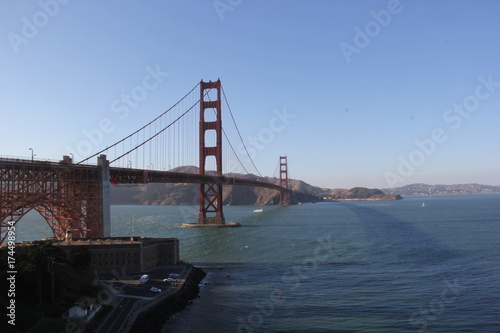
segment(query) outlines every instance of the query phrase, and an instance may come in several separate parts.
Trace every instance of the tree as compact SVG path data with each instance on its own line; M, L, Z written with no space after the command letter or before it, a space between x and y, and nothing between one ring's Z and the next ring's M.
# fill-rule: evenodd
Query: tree
M70 265L79 266L86 266L90 265L91 257L90 253L87 248L81 246L70 250L66 255L66 260Z
M52 242L48 241L35 241L33 245L18 247L17 252L20 273L24 275L24 278L28 281L34 278L35 286L35 290L38 302L42 303L43 299L42 290L42 282L49 272L48 267L51 267L52 263L62 260L64 256L62 251L56 247L52 246Z

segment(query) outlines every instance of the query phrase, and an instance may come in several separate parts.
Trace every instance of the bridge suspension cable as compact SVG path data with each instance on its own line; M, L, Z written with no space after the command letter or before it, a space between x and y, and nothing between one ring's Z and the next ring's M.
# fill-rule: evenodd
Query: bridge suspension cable
M121 143L137 134L164 116L168 113L178 105L192 93L195 89L199 87L200 83L196 85L185 95L176 103L171 107L160 115L145 125L129 135L119 141L108 147L84 159L76 164L80 164L89 160L109 150L110 149L115 147ZM130 150L129 152L134 150L139 147ZM179 118L179 116L176 120L176 122ZM183 115L187 113L186 111Z
M226 128L228 127L223 126L222 128L222 132L230 149L239 163L239 167L240 165L246 173L249 174L249 173L245 166L242 162L235 150L233 145L227 133ZM234 166L229 163L228 162L228 158L226 153L223 153L225 162L225 167L222 169L226 170L225 174L229 174L234 172L235 171ZM205 94L206 98L207 96L208 101L212 102L213 101L211 97L208 93L208 90ZM223 148L227 152L228 149L226 144L225 145L224 143ZM213 110L213 115L216 116L217 114L216 110L214 108ZM209 142L213 145L215 145L215 142L214 142ZM221 90L223 90L222 85L221 86ZM210 166L213 168L216 166ZM213 140L212 141L216 138L211 138ZM227 100L226 98L226 102L227 104ZM231 165L231 167L228 166ZM234 122L234 117L233 120Z
M260 177L264 177L262 175L256 166L252 158L251 157L242 137L239 129L236 122L230 106L227 99L223 86L221 85L222 94L224 98L224 100L226 104L233 123L237 132L239 138L250 161ZM234 154L246 173L249 173L241 161L233 146L230 142L229 139L227 139ZM224 130L224 135L227 137Z
M82 164L101 154L106 154L109 161L116 167L136 168L161 171L172 170L178 167L184 167L175 171L188 172L196 172L191 166L196 167L200 165L198 150L200 140L198 126L197 113L192 111L200 103L200 96L194 92L200 87L201 81L171 107L149 122L124 138L80 161L76 164ZM244 140L237 124L223 87L221 85L221 96L214 98L214 92L209 89L205 92L201 99L207 101L213 101L218 98L224 103L228 110L222 115L228 120L222 130L224 143L222 147L227 151L222 153L225 173L243 173L250 174L248 167L248 160L243 163L242 158L245 154L258 176L263 177L256 165ZM218 144L212 130L208 130L206 134L207 147L214 147ZM208 170L216 170L213 166L215 159L209 156L204 167ZM211 121L212 112L207 108L206 113L207 121ZM235 138L241 142L236 146L234 142ZM213 115L217 114L213 108Z
M272 175L273 179L275 177L279 178L278 170L280 166L280 162L279 161L276 165L276 167Z
M150 134L149 138L137 145L133 148L112 160L111 159L110 164L116 161L129 154L133 151L136 150L152 140L161 134L173 125L183 117L196 106L199 102L197 102L194 104L171 123L155 134L153 135Z

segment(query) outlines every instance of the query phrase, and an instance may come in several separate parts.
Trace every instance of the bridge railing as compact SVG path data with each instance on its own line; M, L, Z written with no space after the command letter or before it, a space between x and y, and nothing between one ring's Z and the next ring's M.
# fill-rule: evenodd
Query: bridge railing
M45 158L39 159L41 158L37 158L31 159L30 157L18 156L14 156L0 155L0 161L8 162L13 163L36 163L51 164L56 165L64 164L63 160L57 160ZM96 166L96 163L87 163L83 164L79 164L79 165L86 166ZM77 165L74 162L70 164L74 164Z
M11 160L26 162L30 162L32 161L31 157L21 156L14 156L0 155L0 160ZM58 162L58 161L46 158L35 158L34 161L51 162Z
M112 184L155 183L199 183L225 185L237 185L246 186L263 187L281 191L291 191L277 184L265 182L256 178L242 178L213 175L205 175L177 172L148 170L127 168L111 168L110 171L111 175L110 180Z

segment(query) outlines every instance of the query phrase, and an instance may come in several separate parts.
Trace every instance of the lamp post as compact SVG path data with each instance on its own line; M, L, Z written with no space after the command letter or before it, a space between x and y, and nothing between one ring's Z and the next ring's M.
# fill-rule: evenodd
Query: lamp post
M32 148L29 148L29 149L31 152L31 160L33 163L34 159L34 152Z

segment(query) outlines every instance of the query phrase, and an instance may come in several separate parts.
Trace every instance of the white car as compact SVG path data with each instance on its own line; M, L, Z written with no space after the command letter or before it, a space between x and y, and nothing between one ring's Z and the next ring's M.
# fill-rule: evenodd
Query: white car
M152 286L154 287L151 287L150 291L159 293L163 291L159 288Z

